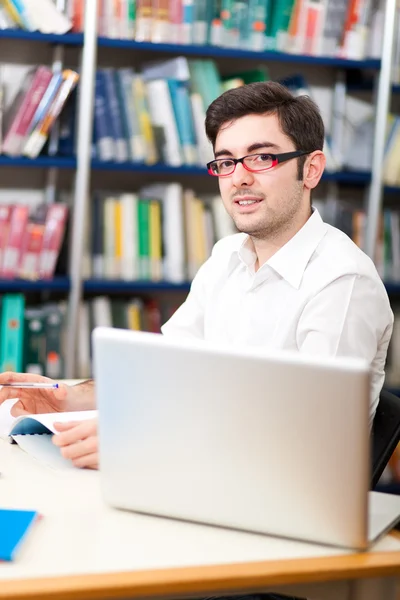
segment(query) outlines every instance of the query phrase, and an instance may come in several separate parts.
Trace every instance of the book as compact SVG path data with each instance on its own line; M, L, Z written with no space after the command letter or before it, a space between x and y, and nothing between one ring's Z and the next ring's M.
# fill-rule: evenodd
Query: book
M97 417L97 410L89 411L58 412L48 413L23 415L15 418L8 435L11 440L17 442L16 438L20 438L17 436L32 435L48 435L55 434L56 430L54 424L58 422L80 421L92 419Z
M5 294L2 299L1 306L0 348L0 366L2 371L9 371L20 372L22 367L24 317L25 299L22 294Z
M16 443L23 450L32 457L48 467L58 470L63 470L75 468L70 460L64 459L59 448L52 443L52 435L57 433L54 424L59 422L82 421L92 419L97 417L97 410L83 411L39 414L23 415L14 419L8 429L6 436L10 443Z
M11 561L15 559L18 551L26 536L40 516L38 512L30 510L4 509L0 509L0 561Z

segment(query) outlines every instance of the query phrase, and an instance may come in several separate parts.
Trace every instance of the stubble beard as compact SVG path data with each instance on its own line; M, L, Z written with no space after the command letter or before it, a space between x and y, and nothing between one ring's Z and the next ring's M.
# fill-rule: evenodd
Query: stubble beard
M245 233L255 239L260 240L278 238L281 234L290 229L301 209L303 194L303 186L301 181L299 185L295 188L289 201L283 197L278 201L278 209L272 210L268 207L268 200L264 197L262 209L264 214L256 215L232 215L235 225L239 232Z

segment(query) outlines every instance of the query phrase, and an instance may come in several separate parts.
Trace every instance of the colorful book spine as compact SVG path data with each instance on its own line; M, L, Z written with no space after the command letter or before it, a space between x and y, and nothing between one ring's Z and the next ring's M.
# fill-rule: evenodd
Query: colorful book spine
M34 75L31 83L23 98L16 115L5 135L2 149L4 153L13 156L17 156L22 153L24 140L28 132L31 121L32 121L41 101L52 78L52 73L51 69L45 66L39 66Z
M6 371L21 372L22 368L23 344L24 314L25 300L23 294L7 294L2 297L1 314L0 351L0 365L1 371Z
M53 277L56 267L57 260L59 256L66 227L66 223L68 214L68 208L67 204L61 203L55 203L49 206L46 217L43 234L43 240L40 258L39 269L39 277L43 279L49 279Z
M150 244L149 201L142 199L138 199L138 236L139 242L138 246L139 252L139 278L145 280L150 279Z
M45 312L44 308L36 309L27 308L25 311L24 320L23 363L23 372L39 375L45 375L45 352L46 348L45 325Z
M15 205L12 209L9 225L7 238L5 243L3 257L0 274L2 278L11 279L15 277L17 273L21 254L22 243L28 220L28 215L29 211L27 206L19 205Z
M43 120L32 133L25 147L24 153L30 158L34 158L38 156L47 140L51 128L54 124L64 106L67 99L77 84L79 79L79 74L69 69L65 69L62 74L63 78L63 82L48 112Z

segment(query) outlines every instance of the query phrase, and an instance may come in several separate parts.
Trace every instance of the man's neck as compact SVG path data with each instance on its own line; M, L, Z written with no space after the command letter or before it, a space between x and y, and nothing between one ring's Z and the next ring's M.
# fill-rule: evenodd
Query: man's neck
M291 223L290 227L277 231L275 235L270 235L264 239L251 237L252 241L257 257L255 265L255 272L265 263L281 248L295 236L298 231L302 228L311 216L311 210L307 210L307 212L300 213L296 219Z

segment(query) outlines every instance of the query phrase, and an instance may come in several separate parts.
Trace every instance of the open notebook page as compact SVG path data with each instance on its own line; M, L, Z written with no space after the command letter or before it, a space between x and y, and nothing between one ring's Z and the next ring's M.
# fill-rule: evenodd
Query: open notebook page
M19 434L52 433L57 433L53 423L60 422L79 421L91 419L97 417L97 411L93 410L94 411L82 411L54 413L49 413L30 415L25 415L15 418L9 431L10 435Z
M81 421L97 417L97 411L83 411L24 416L13 418L9 413L13 402L8 405L8 417L4 410L0 415L0 435L4 436L15 430L20 431L25 431L26 433L12 435L12 439L17 443L19 447L35 459L51 468L59 470L68 470L74 468L71 462L63 458L59 448L52 443L52 435L55 431L54 426L54 422ZM43 426L47 428L49 434L30 434L27 432L32 431L32 425L37 426Z

